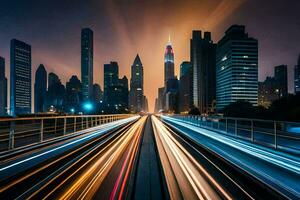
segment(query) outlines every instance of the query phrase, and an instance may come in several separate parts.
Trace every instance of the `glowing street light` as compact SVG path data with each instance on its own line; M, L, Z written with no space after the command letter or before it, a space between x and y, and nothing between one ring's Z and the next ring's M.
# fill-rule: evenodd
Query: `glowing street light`
M88 102L87 102L85 103L84 103L83 107L85 111L90 111L94 108L93 107L92 103Z

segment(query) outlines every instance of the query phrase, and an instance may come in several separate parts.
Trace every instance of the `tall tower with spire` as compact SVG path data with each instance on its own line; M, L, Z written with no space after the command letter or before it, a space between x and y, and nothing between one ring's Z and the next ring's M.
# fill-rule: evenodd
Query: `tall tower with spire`
M133 112L139 112L143 110L144 95L143 80L143 66L140 58L138 54L137 54L133 63L131 67L131 71L130 90L130 110Z
M164 83L166 87L166 85L168 80L173 79L174 79L174 54L171 42L170 35L169 36L169 40L166 46L164 57Z

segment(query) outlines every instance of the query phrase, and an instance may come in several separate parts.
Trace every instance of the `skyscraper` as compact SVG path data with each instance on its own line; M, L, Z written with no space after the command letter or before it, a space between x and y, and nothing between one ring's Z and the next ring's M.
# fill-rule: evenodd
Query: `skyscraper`
M119 79L119 70L118 63L116 62L112 62L109 64L105 64L104 67L104 104L106 105L106 109L108 113L121 113L128 112L128 80L126 76L125 76L121 79Z
M143 99L143 109L141 109L145 112L148 112L149 110L148 104L148 100L146 96L144 94Z
M95 103L99 103L102 99L103 95L103 93L99 84L94 84L93 87L93 100Z
M88 28L84 28L81 32L81 71L82 91L83 99L84 101L88 100L92 98L93 86L93 32L92 30Z
M205 32L203 39L202 36L201 31L193 31L192 36L190 43L190 52L193 74L193 102L194 106L198 108L201 113L208 113L213 111L213 104L216 98L216 59L215 61L216 55L216 46L211 39L211 32Z
M258 105L266 107L269 107L272 103L274 101L280 98L285 97L288 95L288 89L287 70L287 66L285 65L282 65L274 67L274 77L267 77L265 81L263 82L259 82L258 89Z
M51 72L48 76L48 83L47 100L47 110L54 111L61 111L63 110L63 106L65 95L65 88L62 84L59 78L56 74Z
M179 94L179 112L184 113L188 113L193 104L192 101L192 66L190 62L184 61L180 66Z
M7 114L7 80L5 76L5 59L1 57L0 58L0 116L3 116Z
M13 39L10 45L10 103L11 115L14 116L22 114L26 114L31 113L31 46L19 40Z
M183 61L180 66L180 79L184 76L190 74L192 71L192 67L191 62L187 61Z
M155 113L159 112L159 103L158 98L155 98L155 105L154 112L157 112Z
M278 65L280 66L275 66L274 70L274 77L277 83L279 91L279 97L286 97L288 94L288 78L287 69L287 65Z
M118 84L118 79L119 75L118 64L117 62L110 62L110 64L104 64L104 100L106 101L110 91L111 91L111 86L114 86Z
M178 96L179 86L177 77L173 77L175 78L169 79L167 80L167 84L165 88L165 111L169 112L170 113L177 113L178 111Z
M119 79L118 89L118 93L115 97L119 98L118 99L118 109L119 109L122 114L122 112L126 112L128 111L129 99L128 82L128 78L125 76L124 75L122 79Z
M37 70L36 71L35 75L34 94L34 111L35 113L44 112L45 110L45 104L47 88L47 73L45 68L43 64L40 64Z
M166 86L168 80L174 78L174 54L171 42L169 37L169 40L166 47L164 57L164 82Z
M139 55L137 55L131 67L131 71L130 90L130 110L133 112L138 112L142 111L143 107L144 90L143 89L143 66L140 59Z
M258 42L256 39L249 37L247 33L245 33L245 26L239 25L233 25L225 32L225 36L218 42L217 49L216 63L217 67L216 69L217 89L217 110L220 111L226 106L233 102L240 101L249 101L252 105L257 106L258 98Z
M66 95L64 103L64 108L65 112L70 113L76 113L80 111L80 104L82 99L81 90L82 89L80 80L78 78L76 75L73 75L66 84Z
M165 87L160 87L162 88L158 88L158 102L157 111L159 112L163 110L165 105L165 97L164 93L165 91Z
M299 53L298 62L296 66L295 65L294 74L294 89L295 93L300 93L300 55Z
M267 77L264 82L259 82L258 85L258 105L261 106L268 108L272 103L274 101L280 98L279 86L277 80L276 81L275 77Z

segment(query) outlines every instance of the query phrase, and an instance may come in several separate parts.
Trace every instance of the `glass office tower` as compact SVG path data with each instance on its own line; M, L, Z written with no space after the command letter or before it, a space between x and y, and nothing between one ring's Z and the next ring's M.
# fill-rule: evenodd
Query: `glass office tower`
M11 39L10 56L10 112L12 116L14 116L22 114L26 114L31 113L31 46L19 40L13 39L12 41Z
M247 33L245 33L245 26L237 25L233 25L225 32L225 36L218 42L216 60L216 64L217 66L216 70L217 98L217 110L220 111L229 104L233 102L240 101L249 101L252 105L257 106L258 98L258 42L256 39L249 37Z

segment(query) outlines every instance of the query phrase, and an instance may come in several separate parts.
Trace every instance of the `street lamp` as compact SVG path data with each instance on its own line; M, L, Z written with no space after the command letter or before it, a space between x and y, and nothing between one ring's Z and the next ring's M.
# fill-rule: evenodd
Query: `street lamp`
M91 111L92 111L93 107L92 103L88 102L84 103L83 106L84 110L88 112Z

